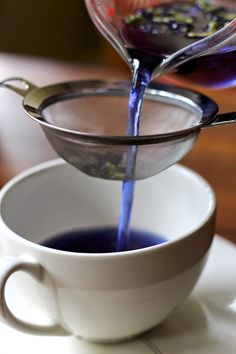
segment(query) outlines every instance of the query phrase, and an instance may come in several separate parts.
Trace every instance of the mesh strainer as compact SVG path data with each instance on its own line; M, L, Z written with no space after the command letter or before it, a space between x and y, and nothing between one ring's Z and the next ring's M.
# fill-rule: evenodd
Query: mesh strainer
M130 82L122 81L80 81L61 83L49 86L38 88L27 81L19 78L11 78L4 81L0 84L24 96L23 105L26 114L39 123L55 151L67 162L89 175L105 179L119 180L142 179L155 175L178 161L190 151L198 136L201 128L235 121L235 113L217 115L218 108L215 102L203 95L192 91L158 84L151 84L146 91L141 117L140 132L139 137L126 136ZM128 172L126 167L130 149L135 149L136 159L135 168Z

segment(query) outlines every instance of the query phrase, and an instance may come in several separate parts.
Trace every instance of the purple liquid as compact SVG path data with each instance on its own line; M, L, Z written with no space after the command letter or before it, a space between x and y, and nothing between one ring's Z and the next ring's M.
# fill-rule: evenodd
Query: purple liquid
M211 55L205 56L201 58L197 58L179 67L177 71L171 76L179 80L204 86L217 89L231 87L236 85L236 51L232 51L215 55Z
M118 227L117 247L117 251L123 251L127 249L127 245L129 238L131 217L134 194L135 183L133 177L135 172L136 158L136 154L137 150L136 146L131 146L127 154L126 171L126 176L128 176L128 180L124 181L122 186L122 190L120 211ZM129 104L129 111L128 124L127 135L136 136L139 134L139 128L140 114L145 90L151 78L151 72L141 66L140 66L137 73L136 78L134 75L133 82L133 86L130 91Z
M117 228L107 228L103 229L98 229L78 230L68 231L50 238L41 244L50 248L59 250L72 252L93 253L101 253L116 252L117 238ZM126 246L126 250L133 250L153 246L167 241L166 239L157 235L150 233L135 230L131 230L130 235L129 242Z
M165 58L184 47L210 34L214 27L213 32L224 26L230 20L225 20L226 14L229 18L230 11L222 7L213 7L210 9L206 4L205 8L189 2L176 3L174 2L154 7L151 10L139 8L133 15L123 19L123 26L120 30L119 34L127 49L130 55L131 59L139 63L137 69L133 74L133 85L130 92L128 126L127 135L137 136L139 133L139 125L140 115L145 89L150 82L153 70L160 65ZM205 56L191 61L179 67L175 74L185 79L189 79L193 83L199 83L206 86L221 87L233 85L236 81L236 75L235 52L230 48L226 48L223 52L219 54ZM134 175L136 160L136 147L131 147L127 155L126 171L127 181L123 181L117 244L117 251L121 251L126 250L130 235L130 227L135 184L131 177ZM196 20L192 24L192 18Z
M123 28L120 29L120 36L132 58L137 58L143 60L143 65L151 70L160 64L162 60L179 50L213 33L231 21L236 15L236 11L221 6L199 5L188 2L176 3L173 1L172 3L156 6L150 9L137 9L135 13L123 20ZM181 65L174 74L178 80L187 80L192 83L215 88L227 87L235 85L236 79L235 46L233 45L222 49L220 53L199 57Z

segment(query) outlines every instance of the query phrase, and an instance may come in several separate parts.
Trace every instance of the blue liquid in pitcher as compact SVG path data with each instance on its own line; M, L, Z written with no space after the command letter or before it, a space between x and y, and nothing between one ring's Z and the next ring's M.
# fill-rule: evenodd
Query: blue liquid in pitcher
M59 250L72 252L93 253L105 253L116 252L117 242L117 228L102 228L99 229L76 230L65 232L55 236L51 237L47 240L42 243L42 245L50 248ZM154 234L135 230L131 230L128 244L126 246L126 250L132 250L144 248L160 244L166 241L164 238Z
M225 7L222 1L222 6L210 4L205 0L191 1L173 2L146 8L139 8L132 14L123 19L119 34L132 58L136 58L143 61L143 65L147 67L151 70L153 66L157 66L170 55L187 46L214 33L236 18L236 11ZM235 43L228 43L215 53L199 57L183 64L174 72L175 77L180 80L187 80L192 84L198 84L215 88L234 86L236 81Z
M129 105L129 111L127 135L137 136L139 133L139 126L141 109L145 90L149 83L154 69L158 67L165 58L188 45L213 33L228 23L235 17L236 13L221 6L208 5L206 1L201 0L196 3L189 1L179 3L171 2L157 6L146 8L138 8L135 13L121 20L122 25L120 29L119 34L129 53L132 60L136 62L136 70L133 74L133 85L130 92ZM190 61L180 66L174 74L180 77L191 80L192 83L199 83L206 86L220 87L234 84L236 79L236 74L235 53L230 46L227 48L222 48L221 53L201 57ZM116 251L123 251L127 249L129 238L132 209L134 194L135 183L132 177L135 173L135 169L137 148L134 146L129 149L127 155L126 172L127 180L123 181L117 244ZM222 68L227 64L227 68Z

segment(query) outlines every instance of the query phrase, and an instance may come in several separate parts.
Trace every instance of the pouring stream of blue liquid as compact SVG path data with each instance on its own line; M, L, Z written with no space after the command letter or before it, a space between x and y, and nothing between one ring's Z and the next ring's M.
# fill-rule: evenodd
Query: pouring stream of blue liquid
M134 197L135 182L132 178L135 172L137 146L131 146L128 151L127 155L126 168L126 176L132 179L127 180L122 183L122 189L120 209L118 229L116 252L127 250L129 248L128 246L131 220L132 208ZM129 104L129 109L128 124L127 135L133 136L137 136L139 133L139 129L140 117L144 94L145 94L145 90L151 79L152 72L144 68L140 65L138 65L136 70L133 75L133 83L132 87L130 91Z
M135 1L136 10L124 19L120 14L110 15L120 6L131 6L132 2L114 2L101 1L93 2L85 0L92 19L100 31L115 47L131 68L133 76L132 80L133 84L130 91L127 135L134 136L139 135L139 121L145 90L152 78L168 73L177 67L177 75L189 78L206 85L205 76L210 77L210 86L220 87L224 81L224 86L231 85L236 79L236 73L234 66L236 43L236 19L236 12L221 6L213 6L206 1L200 0L195 2L183 1L172 1L154 6L148 6L148 1L137 3L145 5L137 7ZM126 158L126 177L122 186L122 190L116 251L122 251L127 250L130 230L131 215L134 196L135 183L132 177L135 173L137 146L131 146L128 150ZM190 27L194 16L197 23ZM227 68L221 76L221 68ZM205 24L207 29L204 35ZM213 65L213 74L210 72Z

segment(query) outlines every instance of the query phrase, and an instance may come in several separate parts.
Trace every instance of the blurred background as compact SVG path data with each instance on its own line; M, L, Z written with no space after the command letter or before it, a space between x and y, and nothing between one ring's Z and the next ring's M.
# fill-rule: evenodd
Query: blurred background
M0 0L0 80L13 76L21 76L39 85L71 80L114 76L119 77L130 77L129 70L107 41L97 32L88 15L83 0L68 0L64 2L56 0L42 0L38 1L22 0ZM236 195L236 124L203 130L194 148L181 162L199 173L208 180L216 191L218 202L217 233L236 242L236 226L235 217ZM26 119L21 106L22 97L3 89L0 94L0 187L13 176L24 169L43 161L56 157L41 131L30 119ZM200 87L189 86L213 98L218 104L221 112L236 111L236 89L232 88L224 90L215 91ZM163 79L171 84L188 86L184 83L175 82L170 79Z
M127 70L126 67L118 56L110 46L96 30L89 17L83 0L69 0L62 2L55 0L42 0L38 1L22 0L0 0L0 50L11 53L17 53L42 57L52 58L80 63L93 64L112 67L118 67Z

